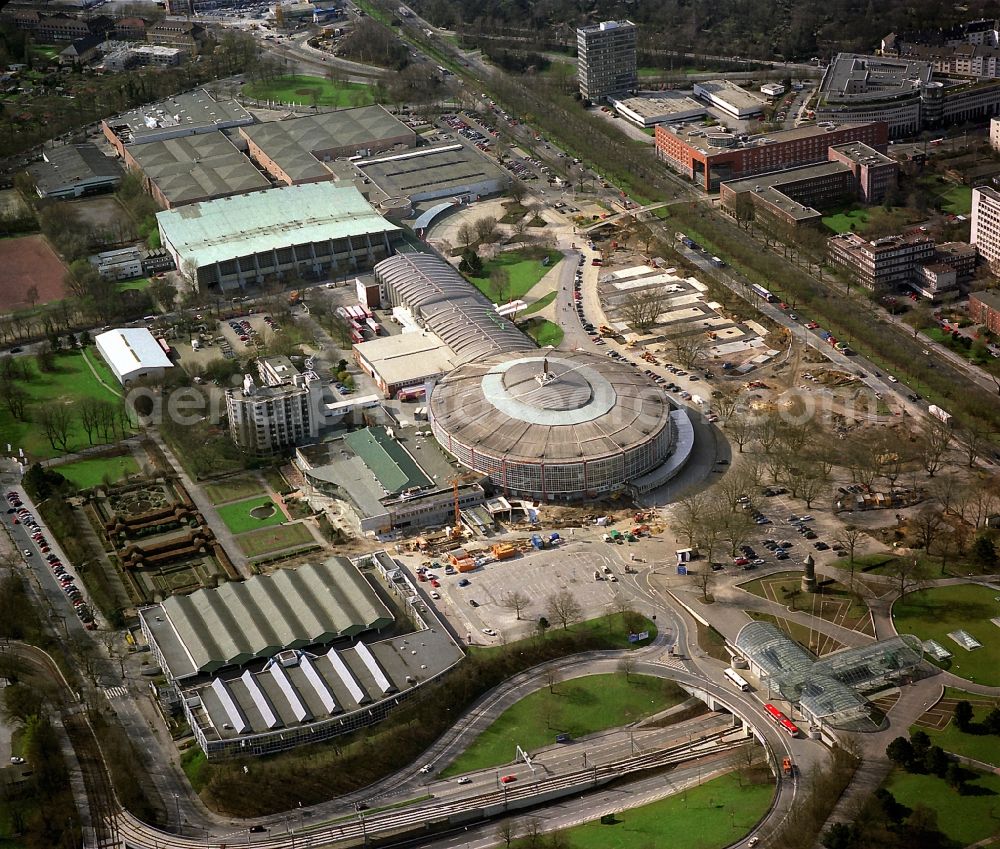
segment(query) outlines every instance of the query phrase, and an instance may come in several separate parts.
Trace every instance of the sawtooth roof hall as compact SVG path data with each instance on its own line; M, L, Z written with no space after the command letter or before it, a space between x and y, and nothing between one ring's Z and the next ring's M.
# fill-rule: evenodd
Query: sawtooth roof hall
M213 673L223 668L245 666L254 660L270 658L287 649L300 649L387 628L394 622L392 614L354 564L345 557L333 557L323 562L294 569L281 569L268 576L254 576L244 582L229 582L216 589L201 589L189 595L177 595L139 611L142 626L164 671L175 681Z

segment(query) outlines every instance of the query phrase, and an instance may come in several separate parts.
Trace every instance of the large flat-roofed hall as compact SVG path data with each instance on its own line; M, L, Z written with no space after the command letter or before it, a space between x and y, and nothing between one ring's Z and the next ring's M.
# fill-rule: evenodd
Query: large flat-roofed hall
M378 215L354 186L339 187L326 183L282 187L193 204L156 214L163 245L173 257L177 268L189 275L196 275L201 286L229 290L263 282L269 275L281 278L293 272L304 279L321 279L324 275L349 273L367 269L393 252L401 230Z

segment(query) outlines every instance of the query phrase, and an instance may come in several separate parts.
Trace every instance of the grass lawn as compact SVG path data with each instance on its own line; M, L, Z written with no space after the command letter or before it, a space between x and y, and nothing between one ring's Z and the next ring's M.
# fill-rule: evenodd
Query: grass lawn
M55 359L55 371L48 373L39 372L34 357L19 358L27 367L32 379L18 382L27 394L29 400L25 410L27 421L15 421L6 405L0 405L0 435L15 448L24 448L30 458L50 458L60 456L62 452L52 447L41 428L33 418L39 404L55 403L71 406L84 398L96 398L117 403L119 396L102 386L90 371L81 352L75 351L58 354ZM69 452L89 445L86 433L74 415L68 438ZM111 386L118 386L117 382L105 367L101 371L105 372ZM99 358L92 354L92 361Z
M121 385L102 357L96 350L96 348L87 348L82 351L84 357L106 386L111 387L115 395L121 396Z
M228 504L218 508L218 513L231 532L238 534L257 529L282 524L285 520L284 515L277 507L269 496L260 496ZM250 515L250 511L258 507L265 507L271 505L273 512L266 518L259 519Z
M920 802L937 811L938 829L958 845L966 846L997 834L996 812L997 798L1000 793L1000 776L986 773L974 773L975 777L968 782L974 793L962 795L948 786L944 780L935 776L910 774L894 771L888 781L888 787L898 802L911 808Z
M275 527L265 528L239 536L237 541L241 548L248 557L253 557L311 543L315 543L315 539L305 525L299 523Z
M541 310L553 303L557 296L557 292L550 292L529 305L524 311L519 314L523 316L532 314Z
M133 280L125 281L118 283L117 287L119 291L133 290L140 291L149 287L152 282L150 278L138 278Z
M822 223L833 232L838 234L851 232L853 223L856 230L863 230L868 220L868 214L866 210L859 208L855 209L844 209L836 211L822 217Z
M514 758L517 744L527 751L554 744L556 733L568 733L575 738L625 724L683 702L688 695L674 684L663 679L633 674L628 681L622 672L584 677L556 683L552 692L546 687L523 698L501 714L441 775L446 777L510 763Z
M618 613L614 613L570 625L569 631L587 631L599 634L603 632L607 635L609 645L619 645L623 648L628 647L628 632L623 616ZM649 633L649 638L634 644L635 648L649 644L657 635L656 623L644 617L640 617L639 631ZM499 646L470 646L469 653L492 653L501 651L503 647ZM507 646L517 646L519 641L515 641ZM525 641L533 640L535 637L527 637Z
M370 105L375 102L371 88L364 84L345 82L334 82L323 77L306 75L282 75L270 81L263 81L246 85L243 90L245 96L261 100L271 100L308 106L316 105L341 107Z
M207 762L207 758L201 748L197 745L193 745L181 754L181 766L195 792L200 792L205 783L203 768Z
M946 751L1000 767L1000 736L985 734L976 734L961 732L951 719L942 730L922 724L911 726L910 733L920 730L928 734L933 744L938 745ZM962 693L952 690L944 695L959 699L967 699L973 704L973 723L978 723L983 721L992 708L977 704L977 700L984 698L976 694Z
M567 849L645 849L668 846L672 849L710 849L733 844L750 831L766 812L773 796L774 786L771 781L741 785L736 775L727 774L665 799L617 813L614 824L602 824L597 820L562 831ZM526 839L513 842L512 846L522 849L527 845Z
M204 486L206 494L213 505L223 504L228 502L246 499L261 494L264 490L256 479L246 476L236 476L216 481Z
M491 272L497 268L504 268L509 273L509 284L503 295L504 300L521 298L562 259L562 254L554 249L543 253L531 253L524 251L513 251L503 252L494 259L484 263L481 277L469 277L471 283L495 303L499 303L501 298L490 279ZM543 258L548 255L549 265L543 265Z
M91 458L57 466L53 468L73 483L79 489L89 489L103 483L106 477L110 483L114 483L139 472L139 465L130 453L122 456Z
M934 639L953 654L952 658L937 664L958 676L990 686L1000 685L1000 629L989 620L1000 613L1000 604L996 600L998 589L970 584L934 588L910 593L893 605L893 615L898 633L911 633L923 640ZM967 651L948 637L948 632L962 628L984 645L973 651Z
M954 183L950 181L940 179L935 175L928 175L917 181L920 185L931 192L934 197L933 204L938 207L944 212L956 215L971 215L972 188Z
M550 321L543 319L535 319L530 322L526 328L526 332L533 338L540 347L551 346L556 347L562 342L564 335L563 329L558 325Z

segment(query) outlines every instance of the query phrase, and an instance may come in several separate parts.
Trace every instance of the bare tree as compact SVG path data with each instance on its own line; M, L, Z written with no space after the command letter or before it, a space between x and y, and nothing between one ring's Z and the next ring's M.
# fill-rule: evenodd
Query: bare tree
M527 193L527 188L522 181L515 179L511 182L508 192L513 201L520 206Z
M618 664L618 671L624 674L627 682L629 682L631 673L635 670L635 659L630 653L625 655L624 655Z
M497 299L497 304L500 305L507 303L510 299L511 288L510 281L510 274L506 268L496 267L490 273L491 288Z
M848 524L835 536L835 542L839 543L843 546L847 553L850 576L850 584L853 588L855 569L855 561L857 549L860 542L865 533L862 529L854 525Z
M966 457L968 467L971 468L979 457L982 449L986 441L987 435L984 431L973 427L969 427L963 429L956 434Z
M463 222L458 228L456 232L459 247L467 247L476 241L476 229L470 222Z
M491 216L484 216L475 220L472 224L478 239L481 243L487 243L495 241L498 233L497 224L497 220Z
M97 432L100 420L102 402L94 398L84 398L77 405L80 423L87 435L89 444L94 445L93 435Z
M710 564L706 562L703 568L701 568L693 575L695 584L701 592L703 602L708 602L710 597L710 590L713 585L713 580L714 576Z
M672 350L674 358L686 369L692 369L708 348L708 340L701 332L676 336L669 340L669 344Z
M703 521L710 509L713 498L706 492L700 492L683 497L678 501L673 510L673 530L677 536L685 538L689 548L694 548Z
M655 325L660 314L663 310L666 300L666 295L659 289L642 292L630 292L620 305L620 312L627 323L636 331L644 331Z
M921 509L911 521L916 539L920 548L928 551L934 542L943 523L943 518L940 508L932 504L928 504Z
M581 618L583 611L582 607L573 594L566 590L562 590L548 597L548 609L551 619L561 624L564 629Z
M505 820L497 826L494 837L504 845L505 849L509 849L514 841L519 837L519 833L516 823L512 820Z
M720 538L729 543L731 556L735 558L741 545L745 544L751 535L755 526L751 520L748 513L744 511L735 511L723 517L720 522Z
M558 667L551 665L545 669L545 681L550 693L554 693L554 688L559 679Z
M950 429L942 422L935 418L928 417L923 424L919 432L916 445L920 462L929 477L933 477L935 473L941 469L944 463L944 456L947 451L952 435Z
M13 418L19 421L25 421L25 410L28 399L28 395L25 389L13 380L5 378L0 378L0 397Z
M925 578L923 566L917 558L900 557L895 560L890 567L890 574L895 579L899 598L903 598L908 593L919 587Z
M517 620L521 620L521 613L531 604L531 599L525 594L517 590L512 590L503 594L500 601L501 606L515 612Z
M37 410L38 422L42 429L52 448L65 452L67 448L68 438L72 423L73 417L69 407L63 404L55 403L38 406Z
M737 445L739 453L743 453L745 446L753 440L757 431L757 423L746 414L741 413L731 415L725 423L725 431Z

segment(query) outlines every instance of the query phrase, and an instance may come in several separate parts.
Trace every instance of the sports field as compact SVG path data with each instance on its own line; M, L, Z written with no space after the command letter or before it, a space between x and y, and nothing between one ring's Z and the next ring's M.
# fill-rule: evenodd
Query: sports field
M1000 628L990 620L1000 615L1000 592L997 588L971 584L950 585L909 593L893 605L893 617L897 633L911 633L923 640L934 639L954 656L937 664L958 676L985 685L1000 686ZM983 647L969 651L950 638L947 634L957 630L964 630L981 643Z
M0 240L0 268L3 272L0 276L0 313L32 307L32 303L25 295L32 286L37 292L35 303L42 304L62 298L66 294L63 283L67 267L42 235L32 235Z
M223 521L232 533L239 534L265 527L282 524L285 520L285 516L267 495L227 504L216 509ZM258 518L250 514L254 509L269 514Z
M16 381L16 385L23 389L28 399L25 410L25 422L14 419L7 405L0 405L0 431L4 443L10 442L15 449L23 448L31 458L49 458L59 456L62 452L53 448L35 419L41 404L62 404L71 407L84 398L95 398L120 404L120 397L100 383L88 367L80 351L56 354L54 372L40 373L34 357L18 358L28 367L29 379ZM68 435L68 447L70 452L86 447L90 444L78 418L74 415ZM106 375L117 385L109 371Z
M748 834L767 811L774 793L773 782L741 783L737 776L729 773L656 802L615 813L614 824L605 824L596 820L559 832L562 841L552 844L570 849L652 849L662 847L673 849L712 849L732 845ZM524 849L528 844L526 838L511 844L518 849Z
M237 541L244 553L250 557L257 556L317 542L305 524L297 523L262 529L239 536Z
M550 691L547 687L526 696L503 713L441 774L445 777L504 764L512 761L518 744L526 751L553 744L556 733L567 733L575 738L629 723L641 717L653 714L684 701L687 694L670 681L648 676L616 673L584 677L556 683Z
M79 489L89 489L103 483L106 477L110 483L115 483L130 475L137 474L140 469L132 454L120 455L122 456L92 458L51 467L56 471L72 482Z
M306 75L283 75L271 80L247 84L242 91L245 96L261 100L269 100L304 106L314 106L353 107L373 104L375 100L370 87L364 84L345 82L334 82L323 77Z

